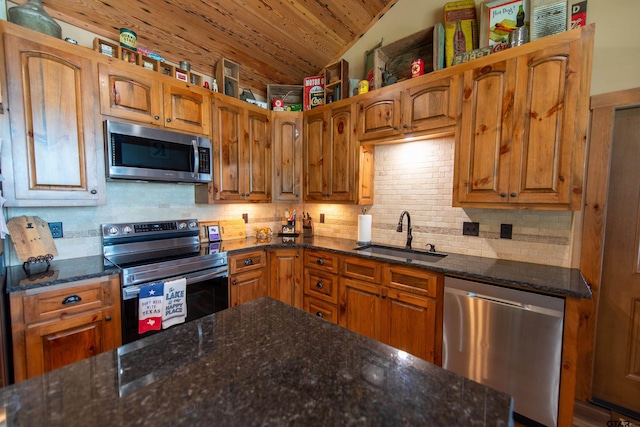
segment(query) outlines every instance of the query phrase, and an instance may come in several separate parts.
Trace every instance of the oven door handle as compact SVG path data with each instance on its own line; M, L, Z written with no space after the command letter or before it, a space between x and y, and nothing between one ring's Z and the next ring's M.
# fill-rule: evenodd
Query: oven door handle
M186 284L188 285L216 278L224 278L228 277L228 270L226 267L223 269L217 269L208 272L204 274L190 275L186 275L172 278L168 278L163 280L164 281L174 280L183 277L186 279ZM122 289L123 300L133 299L138 297L140 290L144 284L139 285L127 286Z

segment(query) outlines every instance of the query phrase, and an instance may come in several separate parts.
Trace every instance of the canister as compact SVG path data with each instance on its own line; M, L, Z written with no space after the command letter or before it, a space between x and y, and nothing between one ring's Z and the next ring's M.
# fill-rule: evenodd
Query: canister
M424 73L424 61L421 59L416 59L411 62L411 78L417 77L423 75Z
M369 81L367 80L361 80L358 84L358 94L363 94L368 92L369 90Z
M128 49L135 51L137 50L137 36L135 32L126 28L120 28L120 45Z

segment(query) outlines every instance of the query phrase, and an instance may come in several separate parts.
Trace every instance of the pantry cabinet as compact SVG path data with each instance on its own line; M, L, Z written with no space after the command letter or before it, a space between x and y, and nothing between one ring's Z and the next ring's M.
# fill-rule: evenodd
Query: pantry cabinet
M373 203L373 165L374 151L369 147L359 145L355 137L355 104L340 102L316 109L304 114L304 160L305 176L304 201L309 202L335 202L369 204Z
M492 55L479 61L475 67L466 69L463 74L463 95L461 99L461 119L456 130L456 151L453 204L461 207L529 208L577 210L581 208L583 170L586 138L593 38L593 26L540 40L523 50L513 49L513 55Z
M242 101L220 96L213 97L214 130L213 135L213 182L207 186L196 186L196 203L231 202L271 202L271 166L272 162L271 127L269 111Z
M302 201L303 166L302 114L295 112L286 112L272 111L273 170L273 201L287 203L298 202Z
M106 200L104 164L104 150L102 142L102 133L95 107L97 100L94 94L96 77L91 58L84 55L84 49L55 38L49 37L1 20L0 29L3 35L2 48L6 70L6 78L3 89L7 91L6 105L9 112L10 134L8 130L2 132L6 140L2 148L3 153L2 172L5 179L3 183L3 196L7 199L6 206L90 206L104 204Z
M187 132L209 136L211 120L210 100L207 92L181 82L174 83L168 78L135 65L113 59L109 59L107 63L98 63L100 94L100 110L103 115L131 120L144 124L156 125L172 130Z
M11 293L10 298L14 367L14 381L18 382L93 356L121 345L120 296L120 283L118 275L86 280L66 284L35 288Z

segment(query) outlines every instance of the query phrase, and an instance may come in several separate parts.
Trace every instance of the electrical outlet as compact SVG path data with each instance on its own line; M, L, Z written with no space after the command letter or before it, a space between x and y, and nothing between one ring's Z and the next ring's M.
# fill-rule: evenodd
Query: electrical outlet
M320 215L320 223L324 223L325 221L325 215L326 214L322 213Z
M245 224L249 223L248 222L248 215L247 213L243 213L242 216L243 219Z
M463 235L474 236L479 236L479 223L477 222L463 222Z
M53 238L62 238L63 236L63 229L62 222L50 222L48 224Z
M501 224L500 234L500 238L505 239L512 239L512 224Z

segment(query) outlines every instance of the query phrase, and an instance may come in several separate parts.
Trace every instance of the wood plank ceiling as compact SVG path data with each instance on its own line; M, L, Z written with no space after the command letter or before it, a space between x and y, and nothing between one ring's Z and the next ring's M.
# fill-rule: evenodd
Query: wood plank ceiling
M304 77L316 75L325 67L340 58L397 0L139 0L44 0L43 5L50 15L57 19L111 40L119 40L119 28L128 28L137 34L139 46L146 47L174 64L183 60L191 62L191 70L213 76L213 67L222 56L240 64L240 87L251 88L262 94L266 93L266 84L302 84ZM17 0L17 4L27 0Z

